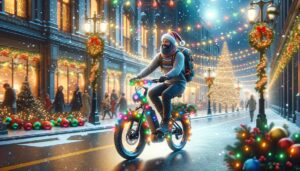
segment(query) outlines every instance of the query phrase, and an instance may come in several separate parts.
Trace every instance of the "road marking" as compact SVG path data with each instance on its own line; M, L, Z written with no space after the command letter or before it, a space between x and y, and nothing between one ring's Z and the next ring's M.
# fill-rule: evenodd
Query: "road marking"
M0 168L1 171L6 171L10 170L17 169L30 166L39 164L47 162L61 159L70 157L87 153L102 150L107 149L112 147L115 145L105 145L107 146L103 146L79 151L66 154L55 156L47 158L37 160L33 161L10 166Z

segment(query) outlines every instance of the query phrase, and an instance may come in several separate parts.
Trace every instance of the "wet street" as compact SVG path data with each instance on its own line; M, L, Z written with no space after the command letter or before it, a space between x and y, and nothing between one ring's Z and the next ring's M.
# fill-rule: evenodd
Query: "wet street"
M0 142L0 170L97 170L109 171L110 170L199 170L204 171L227 170L223 159L226 145L234 143L235 139L234 128L243 123L249 124L249 116L245 111L240 113L227 116L215 117L211 119L205 118L192 120L192 137L183 150L173 154L166 142L147 145L143 153L136 159L131 161L127 161L120 157L115 149L113 142L113 130L107 130L78 133L35 138L6 141ZM290 123L268 110L268 117L277 123ZM292 130L294 125L290 124ZM253 128L254 123L250 124Z

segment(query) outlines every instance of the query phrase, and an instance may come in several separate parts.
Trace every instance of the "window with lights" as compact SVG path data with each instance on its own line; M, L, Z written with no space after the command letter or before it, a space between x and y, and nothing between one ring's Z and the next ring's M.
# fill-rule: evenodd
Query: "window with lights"
M1 5L3 2L4 9L2 9L2 4L0 9L2 12L2 10L7 13L13 15L23 18L29 18L31 15L31 0L1 0Z
M58 0L57 3L57 21L58 29L65 32L71 32L71 1L69 0Z

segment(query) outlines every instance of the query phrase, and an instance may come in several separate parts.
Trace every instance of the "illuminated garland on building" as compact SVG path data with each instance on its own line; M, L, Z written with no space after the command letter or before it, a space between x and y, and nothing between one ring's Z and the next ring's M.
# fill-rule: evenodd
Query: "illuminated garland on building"
M35 62L39 62L40 60L40 55L38 53L34 53L26 51L23 51L12 48L0 47L0 56L4 57L8 57L16 59L16 58L19 59L27 60L27 59L31 60Z
M294 24L290 32L290 34L279 56L278 55L278 60L274 66L274 70L272 72L269 87L272 87L274 83L277 79L283 70L284 70L288 63L290 61L300 48L300 16L297 16Z
M253 50L252 52L248 52L248 50L246 51L249 53L244 54L244 52L245 51L239 51L242 53L233 53L237 56L234 56L233 55L233 54L228 55L231 56L232 56L234 57L231 57L231 60L240 60L248 57L258 53L255 49L255 51ZM207 56L194 54L193 57L199 58L211 61L216 61L220 60L220 56Z

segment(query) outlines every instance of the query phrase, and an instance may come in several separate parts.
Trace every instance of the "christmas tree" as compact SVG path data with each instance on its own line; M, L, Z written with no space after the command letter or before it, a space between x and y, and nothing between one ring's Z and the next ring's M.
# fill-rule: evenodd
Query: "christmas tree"
M236 106L239 102L239 95L237 91L234 86L236 81L231 61L230 55L227 44L228 43L224 42L221 56L216 69L216 77L214 82L211 88L209 93L211 98L211 101L222 105L222 108L231 108L232 106Z
M35 118L44 119L46 115L48 115L47 111L44 108L43 104L39 101L34 98L31 91L29 83L26 79L22 84L21 91L18 95L17 102L17 107L18 113L20 113L21 118L25 120L30 120L33 118Z

